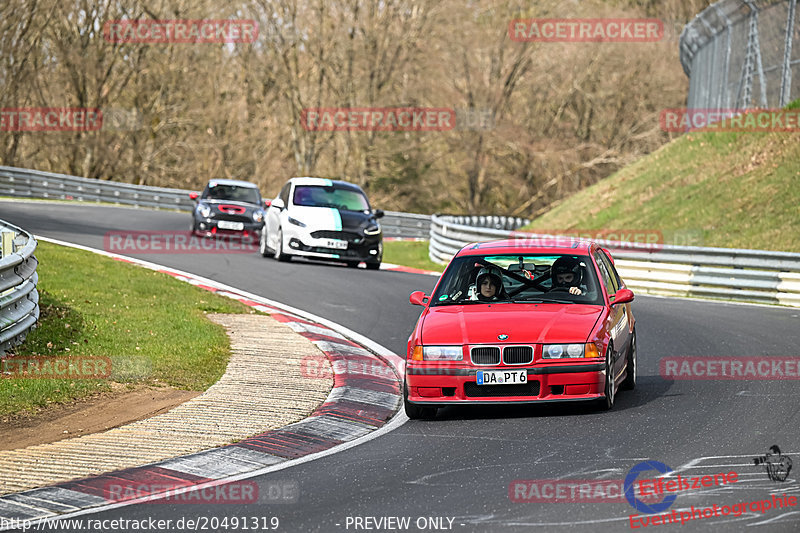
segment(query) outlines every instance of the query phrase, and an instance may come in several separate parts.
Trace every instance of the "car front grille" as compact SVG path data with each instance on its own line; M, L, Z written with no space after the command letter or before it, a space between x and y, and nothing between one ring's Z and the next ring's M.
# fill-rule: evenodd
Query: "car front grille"
M343 240L356 243L357 243L364 239L356 233L341 231L321 230L310 233L311 237L315 238L319 238Z
M533 360L533 348L530 346L511 346L503 348L503 362L506 364L530 364Z
M472 362L477 365L496 365L500 363L500 347L472 347L471 354Z
M467 397L500 397L523 396L539 396L540 390L540 385L539 381L533 380L524 384L504 385L479 385L473 382L468 382L464 384L464 392Z

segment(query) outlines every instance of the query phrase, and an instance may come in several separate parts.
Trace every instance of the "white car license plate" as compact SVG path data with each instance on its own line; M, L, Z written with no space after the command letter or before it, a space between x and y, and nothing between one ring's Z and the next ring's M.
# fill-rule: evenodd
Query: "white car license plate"
M235 222L220 220L217 225L219 229L234 230L243 230L245 225L241 222Z
M512 370L504 371L477 371L477 385L505 385L522 384L527 383L527 370Z
M348 242L344 240L330 239L325 240L325 247L329 248L338 249L347 249L348 245Z

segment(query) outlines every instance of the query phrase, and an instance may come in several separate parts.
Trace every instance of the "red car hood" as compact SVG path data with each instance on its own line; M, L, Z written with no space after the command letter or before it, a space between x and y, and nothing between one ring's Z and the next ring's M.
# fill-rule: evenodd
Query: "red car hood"
M429 308L422 323L421 340L424 345L522 343L578 343L586 341L604 308L597 305L564 304L469 304L433 307ZM509 335L507 339L499 341L499 334Z

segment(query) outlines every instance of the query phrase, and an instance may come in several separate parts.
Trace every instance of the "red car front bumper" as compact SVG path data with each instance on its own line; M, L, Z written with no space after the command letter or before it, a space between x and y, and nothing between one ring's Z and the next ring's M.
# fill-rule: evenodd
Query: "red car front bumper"
M603 360L568 364L543 364L520 367L514 366L499 366L479 369L473 366L449 367L407 364L406 371L408 390L408 401L412 403L435 405L479 403L523 403L588 400L596 399L604 397L605 374L605 364ZM506 385L477 385L477 370L527 370L527 383Z

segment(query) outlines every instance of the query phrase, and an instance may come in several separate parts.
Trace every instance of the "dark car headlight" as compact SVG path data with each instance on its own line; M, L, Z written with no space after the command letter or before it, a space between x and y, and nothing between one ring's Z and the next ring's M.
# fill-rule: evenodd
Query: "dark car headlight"
M210 217L211 213L211 209L208 205L204 204L200 204L197 209L198 213L204 218L206 218Z
M364 231L364 234L372 236L373 235L377 235L381 233L381 228L376 225L375 225L367 227Z
M257 210L252 213L252 217L254 221L255 222L259 223L263 221L264 216L262 211L258 210Z

